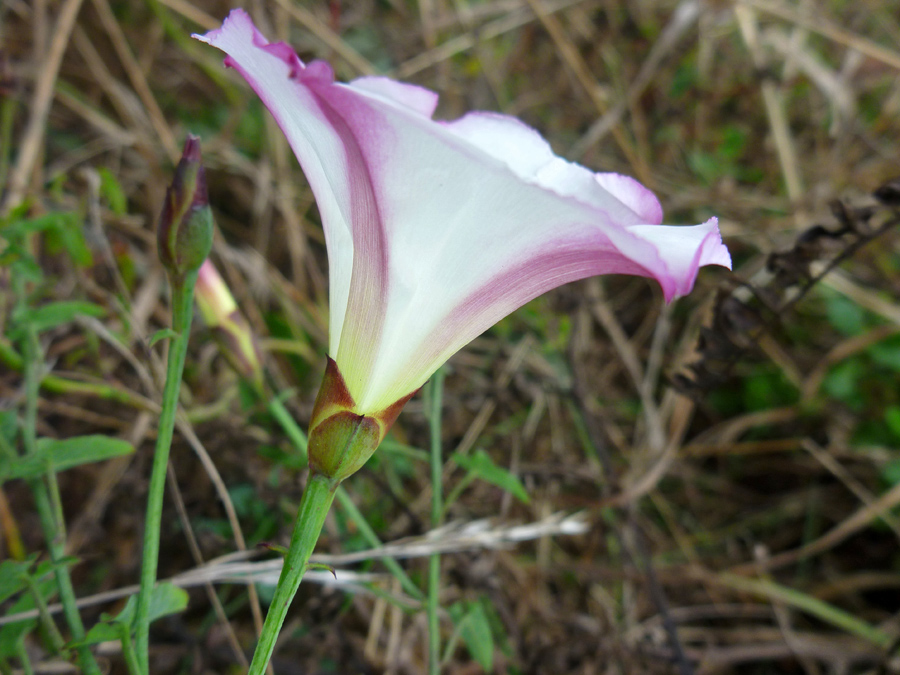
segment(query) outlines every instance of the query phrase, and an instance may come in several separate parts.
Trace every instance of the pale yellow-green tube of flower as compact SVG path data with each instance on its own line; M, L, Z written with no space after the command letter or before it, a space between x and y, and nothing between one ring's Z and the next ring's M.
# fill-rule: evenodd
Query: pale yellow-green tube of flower
M206 324L213 332L223 354L237 372L252 384L259 391L263 391L264 377L262 357L257 339L245 317L240 311L235 300L226 284L211 261L207 260L200 268L195 289L195 299L198 309Z

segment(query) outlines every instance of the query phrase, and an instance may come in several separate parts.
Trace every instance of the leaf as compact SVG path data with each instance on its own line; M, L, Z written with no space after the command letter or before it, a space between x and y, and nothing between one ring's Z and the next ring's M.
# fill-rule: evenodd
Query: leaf
M117 640L122 637L123 629L130 631L135 615L137 603L137 596L131 596L122 611L115 617L105 616L103 621L92 627L88 632L84 640L73 646L91 645L112 640ZM187 607L188 599L187 592L171 583L161 583L152 590L149 606L149 618L151 622L164 616L181 612Z
M826 305L827 317L832 326L837 330L847 336L853 336L861 334L867 328L867 316L865 310L853 301L842 296L831 297Z
M75 212L53 212L42 216L31 219L12 220L5 223L0 228L0 236L7 240L11 246L17 245L21 246L24 240L29 234L42 232L47 235L48 249L52 251L59 250L65 250L79 266L86 267L92 265L92 256L85 240L81 225L82 221L81 217Z
M37 439L37 450L34 454L20 456L13 459L0 458L0 482L13 479L24 479L38 477L48 470L59 472L79 465L101 461L128 454L134 451L133 446L126 441L101 435L88 435L60 440L44 438Z
M126 625L107 617L109 616L105 614L103 618L108 620L102 620L89 629L83 640L73 643L72 646L76 648L91 645L118 640L122 638L123 627Z
M502 467L496 465L487 453L479 449L471 457L456 453L452 456L452 460L459 466L478 478L495 485L508 492L524 503L529 503L530 499L528 494L518 477Z
M159 341L166 339L171 339L176 337L179 335L172 328L164 328L155 332L148 342L148 349L152 348Z
M835 627L869 642L883 649L890 649L895 640L893 636L879 627L871 624L851 613L798 590L763 579L759 580L728 573L721 573L712 578L713 583L780 603L803 612Z
M34 561L33 556L31 559L24 561L4 560L0 565L0 603L4 602L14 595L24 589L26 585L22 577L27 574Z
M101 179L100 188L100 193L106 200L111 211L118 215L125 215L127 212L127 199L119 181L113 173L106 167L99 167L98 172Z
M20 641L36 626L36 619L29 619L31 620L17 622L0 627L0 659L9 659L18 656ZM32 608L24 608L17 611L25 611Z
M82 227L82 219L77 213L63 213L55 222L53 226L48 228L45 233L49 251L54 252L61 250L65 250L75 263L81 267L90 267L93 263L93 257L90 249L87 245Z
M32 631L37 623L37 619L24 619L0 627L0 660L12 658L17 656L19 643L28 633ZM38 592L44 601L48 601L56 590L56 582L54 578L44 578L55 565L41 564L31 576L36 581L35 585ZM6 617L35 609L34 596L30 593L24 593L6 610Z
M494 645L493 636L487 615L481 602L457 602L449 608L449 612L454 621L471 656L477 662L485 672L491 672L493 668L493 659Z
M16 414L13 410L4 410L0 412L0 435L6 443L13 445L17 435L17 428L18 426Z
M103 316L106 312L104 308L93 303L82 301L61 301L46 304L36 308L30 308L25 311L16 319L20 325L30 325L35 331L40 332L71 322L78 316L83 315L97 317Z
M895 437L900 438L900 406L894 405L886 407L884 414L884 420L890 431Z

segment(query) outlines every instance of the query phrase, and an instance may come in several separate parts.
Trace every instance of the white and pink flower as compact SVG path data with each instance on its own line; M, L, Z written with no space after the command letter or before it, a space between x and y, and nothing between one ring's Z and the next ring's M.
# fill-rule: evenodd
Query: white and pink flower
M657 279L667 301L690 292L701 265L731 266L730 256L719 235L716 218L695 226L663 226L661 205L650 191L628 176L594 172L555 156L546 141L534 130L513 117L477 111L449 123L432 119L438 95L426 89L380 77L364 77L346 84L335 82L332 68L322 60L304 64L286 43L268 43L244 11L235 9L220 28L198 38L227 53L226 63L240 72L276 118L298 158L316 198L324 226L330 266L330 353L356 414L376 416L419 388L451 355L503 317L540 294L567 282L602 274L633 274Z

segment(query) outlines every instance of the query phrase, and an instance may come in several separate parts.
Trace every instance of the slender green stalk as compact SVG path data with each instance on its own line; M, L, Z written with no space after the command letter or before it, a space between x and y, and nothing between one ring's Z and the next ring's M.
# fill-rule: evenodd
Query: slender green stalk
M51 559L56 564L54 573L65 617L73 640L82 641L85 635L84 625L77 607L77 602L68 567L64 562L66 536L64 519L61 510L61 501L55 475L49 469L44 478L30 481L40 522L47 544ZM27 453L35 453L37 449L37 410L40 381L39 371L43 361L38 337L32 326L26 326L26 335L24 340L25 372L25 403L23 431L23 444ZM88 646L82 646L77 649L79 663L83 671L89 675L100 675L100 670Z
M24 642L20 639L17 644L15 650L17 656L19 660L23 675L34 675L34 670L27 650L25 647Z
M15 96L7 96L0 104L0 185L5 185L8 173L9 166L10 154L13 144L11 141L14 120L17 103Z
M442 394L444 374L441 368L432 377L429 392L428 416L429 420L432 494L432 527L438 527L441 521L443 508L442 499L442 475L443 465L441 435L442 423ZM440 632L439 609L440 573L440 554L435 554L429 557L427 609L429 644L429 675L438 675L440 668Z
M822 621L856 636L882 648L887 649L896 644L895 637L852 614L810 595L765 579L752 579L729 573L721 573L713 577L714 583L781 603L807 613Z
M269 409L272 414L299 453L306 459L307 447L307 441L306 436L284 405L280 398L274 396L269 402ZM335 495L337 502L354 524L372 548L381 547L382 543L377 534L371 527L365 517L358 509L347 491L343 486L339 485L336 490ZM384 558L383 562L385 566L399 581L403 589L414 598L421 599L425 596L420 589L415 585L397 561L392 558Z
M156 582L159 551L161 519L168 461L178 403L181 380L186 356L193 310L193 295L197 274L195 270L180 277L172 277L172 325L176 335L172 338L168 354L167 371L152 467L146 514L141 577L135 616L135 647L138 661L143 673L149 673L149 623L150 597Z
M54 651L58 654L64 653L66 648L65 641L48 609L47 603L33 578L29 574L24 574L23 580L29 591L34 602L39 615L39 620L50 643Z
M122 626L120 641L122 648L122 652L129 675L141 675L141 668L130 633L130 629L126 626Z
M280 398L277 396L268 400L268 409L288 437L294 447L300 454L304 460L307 459L307 454L308 442L305 434L296 422ZM265 392L259 390L258 394L261 398L265 398Z
M247 675L263 675L272 656L279 632L283 624L292 600L297 591L333 500L337 484L321 475L311 474L302 497L288 552L285 557L281 574Z

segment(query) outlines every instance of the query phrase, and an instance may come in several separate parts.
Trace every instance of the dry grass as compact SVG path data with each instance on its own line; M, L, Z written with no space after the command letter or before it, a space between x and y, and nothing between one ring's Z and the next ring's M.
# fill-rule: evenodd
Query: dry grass
M442 604L483 598L497 638L496 672L548 674L898 673L900 444L898 235L886 209L861 224L856 209L875 203L866 195L900 172L900 20L885 2L527 0L307 3L253 0L247 8L266 34L289 40L304 58L329 58L343 79L374 72L393 74L441 92L440 117L487 108L517 115L543 132L558 152L592 167L632 174L657 192L670 222L698 222L716 213L737 264L734 276L705 269L693 295L669 308L643 279L609 278L570 285L530 304L451 360L445 393L446 455L483 449L521 478L532 498L527 506L487 483L474 482L451 507L451 518L530 522L560 511L583 511L587 534L541 538L504 550L474 548L444 556ZM180 142L188 131L201 134L218 225L214 256L268 351L268 366L298 421L305 425L324 364L327 271L322 237L311 195L282 135L238 77L221 69L221 55L186 36L216 26L230 7L214 0L7 0L0 6L1 166L5 211L26 200L31 214L74 209L82 219L95 259L90 269L73 269L51 250L39 252L49 278L44 297L89 299L108 308L108 316L44 334L44 347L53 376L40 398L39 432L48 437L100 432L127 438L140 449L134 456L61 474L77 591L83 596L125 587L137 580L142 508L163 369L147 338L167 323L164 280L154 249L153 227ZM245 404L236 379L202 327L196 328L182 399L187 413L176 439L161 575L173 575L245 546L226 524L238 520L249 542L286 539L303 477L286 459L290 446L264 410ZM425 621L421 612L403 611L368 593L351 594L310 585L299 597L275 663L277 673L424 673ZM253 645L255 622L244 586L226 586L193 595L188 613L157 623L153 637L154 672L239 673L240 653ZM347 485L386 542L428 530L428 466L386 452ZM27 488L12 481L0 487L1 552L13 556L18 530L28 552L42 549ZM428 442L421 404L414 400L400 418L394 438L421 448ZM332 517L318 551L335 553L359 547L359 538L343 517ZM0 367L0 400L12 407L21 399L21 377L10 360ZM445 673L480 673L462 646L451 655ZM837 221L828 208L834 198L847 199L853 223ZM117 210L104 169L112 173L128 202ZM450 462L444 476L448 493L466 474ZM818 272L837 261L816 284L784 269ZM841 236L799 236L818 222ZM102 383L116 389L113 401L83 383ZM676 390L674 376L694 373L695 385ZM113 672L125 672L116 653L106 656ZM421 577L425 566L411 559L405 567ZM0 329L10 307L0 299ZM84 610L90 624L102 608ZM28 643L40 663L40 641Z

